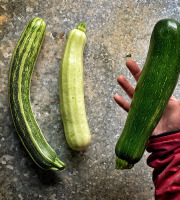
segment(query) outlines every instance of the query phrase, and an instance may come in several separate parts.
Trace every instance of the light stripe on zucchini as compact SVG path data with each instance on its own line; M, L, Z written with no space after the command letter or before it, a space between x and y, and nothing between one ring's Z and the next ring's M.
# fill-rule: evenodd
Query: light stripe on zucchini
M13 121L17 132L24 146L31 157L35 162L39 166L44 169L49 169L54 170L63 169L66 165L61 161L57 157L55 152L49 145L45 139L34 117L31 106L30 97L30 87L32 74L36 60L44 38L46 30L46 25L44 21L37 17L30 20L20 38L13 53L9 73L9 81L8 85L9 101L10 108Z

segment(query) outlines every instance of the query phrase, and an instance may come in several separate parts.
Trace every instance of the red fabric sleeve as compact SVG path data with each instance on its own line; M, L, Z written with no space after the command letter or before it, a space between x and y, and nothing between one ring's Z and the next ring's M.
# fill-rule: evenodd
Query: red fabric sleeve
M169 135L155 138L149 140L147 144L146 150L151 153L147 160L147 164L151 167L154 168L153 175L153 180L155 187L155 199L158 200L180 200L180 132L173 134Z

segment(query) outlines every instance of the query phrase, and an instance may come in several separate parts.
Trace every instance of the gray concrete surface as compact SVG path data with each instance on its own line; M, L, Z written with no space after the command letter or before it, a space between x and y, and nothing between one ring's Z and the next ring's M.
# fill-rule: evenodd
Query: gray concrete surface
M123 128L127 115L113 100L113 95L117 93L129 100L116 81L118 75L124 75L135 87L135 81L125 66L128 54L142 68L146 58L151 34L153 27L157 21L163 18L171 17L180 21L179 13L180 2L173 0L158 0L154 1L144 0L123 0L119 1L99 0L27 0L0 0L0 200L92 200L149 200L154 199L154 187L152 181L152 169L146 165L147 153L144 154L143 159L130 170L119 171L115 170L115 157L114 148L117 140ZM14 129L8 104L8 74L11 57L16 44L27 22L34 16L42 17L47 24L47 33L35 67L32 79L31 94L32 107L36 118L47 140L57 153L60 159L67 164L67 168L62 171L54 172L44 171L38 168L32 161L22 145ZM84 53L84 82L86 107L88 120L92 136L92 143L85 152L74 152L67 145L65 138L59 110L58 77L60 64L67 36L70 30L76 27L79 21L85 22L87 30L87 41ZM180 89L178 85L174 94L178 99L180 95Z

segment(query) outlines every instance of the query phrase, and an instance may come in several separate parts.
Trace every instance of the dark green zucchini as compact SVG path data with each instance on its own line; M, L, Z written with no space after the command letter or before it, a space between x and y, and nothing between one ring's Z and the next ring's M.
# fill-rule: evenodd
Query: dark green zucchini
M140 160L144 152L146 144L150 136L157 125L170 98L177 83L179 75L180 69L180 24L176 21L172 19L163 19L158 22L155 26L152 33L149 49L146 61L137 84L125 125L122 133L117 143L115 149L116 157L116 168L119 169L131 168L132 166Z
M46 30L46 26L45 22L41 19L36 17L30 20L20 38L13 53L10 67L9 76L8 90L9 96L9 102L12 118L17 132L24 146L31 157L35 162L39 166L44 169L49 169L54 170L63 169L65 166L65 164L57 158L55 151L51 148L45 139L34 117L31 106L30 99L30 87L32 74L36 60L44 38Z

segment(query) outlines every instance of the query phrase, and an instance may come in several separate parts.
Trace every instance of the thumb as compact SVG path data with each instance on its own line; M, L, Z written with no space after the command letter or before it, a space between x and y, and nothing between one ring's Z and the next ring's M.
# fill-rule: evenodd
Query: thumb
M170 98L170 100L174 100L177 101L177 99L172 95Z

